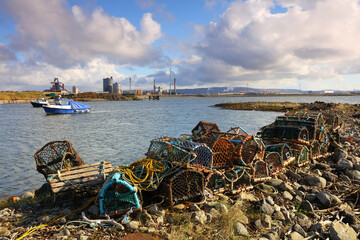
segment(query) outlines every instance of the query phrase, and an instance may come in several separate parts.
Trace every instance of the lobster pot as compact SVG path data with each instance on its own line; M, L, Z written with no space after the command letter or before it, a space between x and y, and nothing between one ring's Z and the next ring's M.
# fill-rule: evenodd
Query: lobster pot
M234 160L235 148L234 144L227 139L223 138L219 138L221 139L216 140L211 149L213 152L213 168L221 168L230 167L234 165Z
M277 126L275 127L270 127L265 129L262 133L262 137L266 140L270 140L274 142L282 142L284 141L297 143L302 144L309 144L309 134L308 130L304 127L282 126Z
M321 157L320 145L319 141L315 140L313 140L310 147L311 147L310 156L311 159L316 159L320 157Z
M292 144L291 147L295 156L296 161L295 161L298 166L301 166L307 163L309 163L308 162L310 158L310 151L306 146L297 144Z
M234 192L243 191L247 189L251 186L252 186L251 181L251 176L247 171L246 169L239 167L238 168L230 169L225 172L227 189L230 193Z
M195 170L189 169L184 170L180 170L172 175L165 178L161 183L158 189L152 192L151 191L152 198L156 199L162 198L163 205L168 206L172 206L179 203L184 202L199 202L203 200L204 196L204 175L200 172Z
M236 128L232 128L226 132L229 133L239 135L249 135L243 128L239 127L234 127Z
M149 147L148 152L147 151L146 155L153 158L158 158L169 159L170 156L173 149L170 142L171 141L175 139L167 137L163 137L161 138L157 138L152 140Z
M211 132L220 132L220 130L217 125L216 123L212 123L208 122L200 121L192 131L192 133L194 136L194 137L198 138L206 136L211 137Z
M140 210L141 206L139 198L137 194L137 189L122 179L122 174L119 172L115 172L111 175L110 175L100 191L99 199L100 215L105 215L114 216L122 214L126 212L131 209L136 210Z
M279 153L275 152L270 152L266 154L265 161L267 164L268 169L270 174L275 174L275 173L280 171L283 167L283 162Z
M255 161L253 165L254 165L252 170L252 180L255 182L268 180L269 176L269 173L267 165L265 161L261 160L256 160L258 161Z
M263 159L265 154L265 148L263 142L258 138L253 137L255 136L246 135L248 136L241 135L237 135L239 136L233 137L231 141L235 146L235 157L234 164L237 165L244 165L251 166L251 164L254 160Z
M225 182L225 178L223 173L219 171L214 170L206 176L205 181L205 188L213 192L214 193L221 193L225 191L226 184Z
M84 165L84 162L73 147L69 141L53 141L48 143L35 153L34 157L36 162L37 171L42 174L48 179L49 175L57 173L57 171L65 168L69 169L72 167Z
M196 157L190 162L190 165L195 166L199 166L207 168L212 169L213 163L213 153L211 149L204 144L190 141L179 141L175 143L174 142L174 146L178 147L187 151L193 155L189 157L192 158Z
M337 114L330 112L326 112L328 113L324 113L325 119L326 119L325 124L329 130L330 129L332 131L336 131L339 127L340 129L341 122L341 118Z
M284 162L290 159L293 155L292 151L288 144L284 143L280 143L278 144L274 144L266 146L266 153L275 152L279 154L282 161Z

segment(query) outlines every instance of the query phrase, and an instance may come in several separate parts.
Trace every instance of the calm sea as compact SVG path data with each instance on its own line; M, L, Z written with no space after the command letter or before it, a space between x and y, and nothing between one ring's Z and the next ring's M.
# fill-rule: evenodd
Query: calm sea
M0 194L17 195L26 191L39 188L45 181L44 177L36 171L34 153L48 142L58 140L67 140L71 142L76 150L87 164L105 160L110 161L113 166L128 164L144 156L152 139L163 136L178 137L182 134L189 134L199 121L216 122L222 131L226 131L233 127L242 127L250 134L254 134L263 126L272 122L279 113L268 112L224 110L208 107L217 103L228 102L260 101L276 101L309 102L318 101L344 103L360 103L360 97L356 96L349 97L336 96L332 97L273 97L205 98L162 98L158 101L149 101L89 102L92 108L92 112L88 114L60 115L45 115L42 108L34 108L29 104L14 104L2 105L3 109L0 113Z

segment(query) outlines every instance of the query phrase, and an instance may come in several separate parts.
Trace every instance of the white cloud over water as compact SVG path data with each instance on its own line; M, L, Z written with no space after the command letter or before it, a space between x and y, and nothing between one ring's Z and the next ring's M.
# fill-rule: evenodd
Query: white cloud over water
M176 39L162 29L163 22L176 22L178 18L175 12L169 12L167 6L154 0L137 0L136 4L140 9L150 11L143 14L137 27L126 18L110 15L99 6L90 11L82 6L69 6L65 0L36 0L32 1L12 0L2 0L0 4L0 12L13 22L15 30L6 36L7 42L3 38L0 43L0 90L7 89L19 90L48 88L51 80L56 76L67 85L76 85L85 90L101 90L101 78L112 76L120 80L129 77L119 73L124 69L138 66L149 70L148 74L134 72L134 81L149 89L152 87L152 79L157 77L159 84L168 82L167 70L172 66L179 87L244 86L248 84L253 87L276 88L287 87L296 88L300 85L320 89L333 87L328 84L335 83L334 87L346 85L346 75L355 76L360 73L360 7L357 0L263 0L233 1L229 4L221 0L204 2L204 9L212 10L217 6L228 6L219 17L205 25L193 21L194 36L187 41ZM153 18L153 14L161 17L156 22ZM347 89L360 88L360 84ZM281 7L284 11L275 11Z

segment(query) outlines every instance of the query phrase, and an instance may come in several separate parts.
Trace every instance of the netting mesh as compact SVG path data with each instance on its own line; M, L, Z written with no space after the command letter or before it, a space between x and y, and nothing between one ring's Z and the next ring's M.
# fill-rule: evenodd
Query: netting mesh
M109 176L107 181L102 188L99 196L100 212L101 215L107 214L108 215L114 215L121 214L131 208L133 209L137 209L141 208L141 204L137 195L137 191L135 187L130 185L130 184L122 179L122 174L118 172L114 172L113 174Z
M265 161L261 160L257 160L254 164L253 168L253 172L252 174L253 178L255 178L259 180L269 177L269 174L267 165Z
M221 139L216 140L211 149L212 149L214 155L213 158L213 167L216 168L223 168L225 167L234 165L233 162L235 150L235 147L232 142L231 142L227 139L223 138L219 138Z
M259 159L263 159L265 153L265 149L264 145L261 140L252 136L248 136L244 141L243 144L239 145L238 150L239 148L239 153L241 161L246 163L246 165L250 165L253 161Z
M218 171L215 170L208 174L205 180L205 188L206 188L214 192L221 192L225 191L225 180L224 175L222 172Z
M51 174L55 174L59 170L66 168L70 169L72 167L79 166L84 164L84 162L75 150L72 145L69 141L53 141L48 143L35 153L34 157L36 162L37 167L37 171L42 174L47 178Z
M300 141L298 142L305 141L309 141L309 134L308 130L304 127L286 126L277 126L275 127L270 127L265 129L262 133L262 137L265 139L276 139L280 140L282 139Z
M313 140L311 144L311 148L310 155L311 159L315 159L319 157L320 156L321 156L320 144L319 141L315 140Z
M270 152L266 154L265 161L267 164L269 171L270 174L273 174L279 171L283 168L283 162L282 162L280 154L276 152Z
M240 127L234 127L236 128L232 128L226 132L229 133L240 135L248 135L248 134L245 130Z
M240 167L230 169L226 170L225 174L225 178L227 187L227 191L232 192L232 191L241 190L246 190L250 185L251 187L251 176L247 171L247 169Z
M291 146L296 159L296 164L301 166L302 165L308 162L310 158L310 150L305 146L297 144L295 144L291 145Z
M200 121L197 125L192 131L192 134L196 137L202 137L206 135L206 136L211 137L211 132L220 132L220 131L216 123L212 123Z
M277 144L274 144L266 146L266 151L267 153L274 152L278 153L280 156L282 161L285 161L293 157L293 154L291 149L287 143L281 143Z
M213 163L213 153L211 149L204 144L194 142L186 140L184 141L178 141L173 144L173 145L182 149L186 151L192 155L193 159L190 163L190 165L201 167L209 168L212 169Z

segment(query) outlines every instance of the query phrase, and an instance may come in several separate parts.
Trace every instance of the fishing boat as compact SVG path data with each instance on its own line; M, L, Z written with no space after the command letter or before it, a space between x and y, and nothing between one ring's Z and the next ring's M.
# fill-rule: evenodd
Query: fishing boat
M49 103L47 99L42 98L42 99L31 100L30 103L31 103L33 107L43 107L43 106L48 104Z
M43 108L47 115L48 114L65 114L84 113L89 113L91 109L92 108L88 105L80 103L67 99L59 99L52 104L44 105Z

